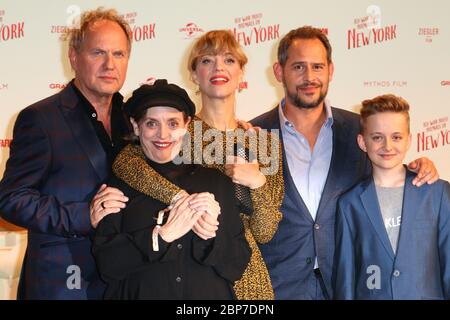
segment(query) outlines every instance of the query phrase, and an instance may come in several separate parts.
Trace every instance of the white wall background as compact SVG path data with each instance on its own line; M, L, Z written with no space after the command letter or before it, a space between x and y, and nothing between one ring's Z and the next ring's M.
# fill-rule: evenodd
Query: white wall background
M121 91L127 98L136 87L150 77L165 78L187 88L194 100L199 101L186 70L186 58L194 38L211 29L236 29L236 34L249 58L246 74L248 88L238 95L237 117L248 120L272 108L282 98L282 89L271 73L279 38L292 29L307 24L326 29L334 50L335 74L328 97L333 106L356 111L361 100L385 93L392 93L402 96L410 102L413 141L408 160L423 156L431 158L437 166L442 178L450 180L450 167L448 163L450 147L449 114L450 88L450 24L448 16L450 5L448 0L419 1L415 0L340 0L305 1L297 0L229 0L225 1L213 0L120 1L52 0L29 1L21 0L0 0L0 174L2 174L9 152L8 144L12 136L12 129L18 112L30 104L55 93L73 77L67 58L67 42L60 40L61 29L70 25L79 12L101 6L115 8L128 19L135 31L135 38L126 83ZM0 224L0 252L0 299L12 298L15 293L23 249L24 233Z

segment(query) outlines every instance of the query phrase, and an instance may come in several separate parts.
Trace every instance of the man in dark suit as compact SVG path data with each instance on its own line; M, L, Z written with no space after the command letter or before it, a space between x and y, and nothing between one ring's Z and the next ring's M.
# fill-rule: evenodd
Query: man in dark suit
M358 147L356 138L359 131L359 115L332 107L324 101L333 75L334 67L332 61L331 46L326 36L318 29L309 26L290 31L281 41L278 48L278 60L273 67L276 79L284 85L285 97L277 107L251 121L253 125L266 129L278 129L281 136L283 155L283 167L285 194L281 210L283 215L276 234L269 243L260 245L261 251L268 267L275 293L276 299L327 299L333 296L331 280L335 245L334 240L334 231L336 206L339 196L369 174L371 169L370 164L365 155ZM418 185L436 181L438 176L433 164L425 157L410 163L411 168L420 169L414 183Z
M34 104L21 111L15 123L9 159L0 186L0 213L4 219L28 230L28 245L23 265L18 294L18 299L101 299L105 286L100 279L91 252L91 235L98 222L107 214L119 211L126 199L120 191L101 185L108 177L113 159L123 143L122 136L127 130L122 112L122 96L118 93L125 80L131 46L130 30L128 24L113 10L99 9L82 14L79 29L73 29L70 34L69 58L76 77L59 93Z

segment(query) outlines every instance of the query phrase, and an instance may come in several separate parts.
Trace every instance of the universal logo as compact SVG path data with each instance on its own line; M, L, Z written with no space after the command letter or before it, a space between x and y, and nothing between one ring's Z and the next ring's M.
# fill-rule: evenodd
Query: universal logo
M179 32L185 34L185 39L189 39L198 37L200 34L204 33L204 30L200 27L196 25L196 24L192 22L188 22L185 27L179 29Z

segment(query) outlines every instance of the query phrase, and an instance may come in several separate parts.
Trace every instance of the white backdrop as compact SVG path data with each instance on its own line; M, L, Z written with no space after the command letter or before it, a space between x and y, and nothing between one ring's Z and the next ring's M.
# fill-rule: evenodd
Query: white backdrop
M44 0L36 1L14 0L0 0L0 175L8 157L13 125L19 111L30 104L58 92L73 76L67 58L67 42L60 39L62 31L71 24L80 12L100 6L116 8L130 23L134 32L134 42L126 81L121 93L128 97L137 86L150 78L165 78L187 88L194 100L199 101L186 70L186 58L194 38L211 29L232 29L249 57L246 73L247 88L238 95L237 112L239 118L248 120L272 108L282 96L282 89L271 72L279 39L291 29L307 24L323 28L328 34L334 50L335 74L328 96L330 103L334 106L356 111L361 100L385 93L392 93L402 96L410 102L413 143L407 160L426 155L434 161L442 177L450 181L450 168L448 164L450 145L449 117L450 83L450 24L448 16L450 5L449 0L413 1L324 0L320 1L282 0L275 1L263 0L208 0L124 1ZM14 293L23 250L24 234L0 222L0 298L10 298Z

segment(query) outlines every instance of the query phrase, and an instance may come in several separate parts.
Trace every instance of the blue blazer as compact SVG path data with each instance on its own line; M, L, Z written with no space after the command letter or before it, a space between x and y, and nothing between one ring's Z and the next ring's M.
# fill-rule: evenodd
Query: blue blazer
M15 123L9 159L0 186L0 213L5 220L28 229L28 244L23 265L18 294L18 299L98 299L102 297L105 286L99 277L91 251L91 241L89 236L92 231L89 214L89 202L101 184L108 176L110 171L105 153L90 121L79 104L78 98L71 82L64 90L21 111ZM76 277L77 273L81 275L80 282Z
M450 186L448 182L441 180L431 185L424 185L418 188L411 184L415 174L407 171L404 192L402 219L397 250L395 255L386 231L378 203L374 181L371 177L359 184L340 199L336 227L336 244L335 299L450 299Z
M276 233L269 243L260 245L261 252L268 267L275 293L275 299L316 299L316 278L313 271L314 265L314 257L317 256L320 269L323 276L328 295L332 298L332 284L331 280L334 250L334 235L335 217L337 202L340 195L347 191L370 173L371 167L366 155L360 149L357 144L356 138L359 131L359 115L340 109L332 108L333 118L333 148L330 168L324 188L315 221L313 219L302 199L292 179L283 149L283 172L285 193L281 209L283 216ZM266 129L280 129L280 121L277 107L270 111L252 120L253 125ZM280 131L280 139L283 144L283 138Z

